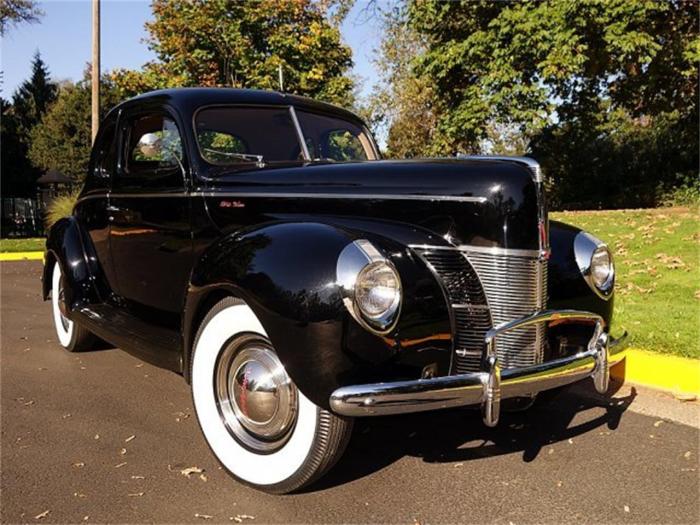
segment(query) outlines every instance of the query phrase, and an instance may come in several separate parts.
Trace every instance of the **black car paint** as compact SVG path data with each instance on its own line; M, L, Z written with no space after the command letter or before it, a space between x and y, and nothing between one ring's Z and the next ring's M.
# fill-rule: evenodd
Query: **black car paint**
M88 181L73 216L52 227L47 244L47 258L60 261L68 275L70 316L84 322L100 336L145 359L188 376L190 356L198 326L214 299L231 293L245 300L258 316L293 380L312 401L326 408L331 390L350 384L422 377L426 368L439 375L449 374L453 347L450 314L441 284L409 245L470 245L539 251L537 188L529 171L517 163L498 161L440 160L337 163L287 163L259 169L225 169L207 164L198 154L191 126L196 109L216 104L291 105L359 121L354 115L334 107L288 95L238 90L187 89L158 92L123 103L109 114L108 120L137 111L166 111L175 119L183 139L186 160L181 187L119 187L120 163L95 173L98 153L93 154ZM380 336L368 332L352 319L342 302L334 277L338 255L346 244L361 237L372 241L398 268L405 290L400 321L390 334ZM573 238L579 230L553 221L549 232L552 251L549 272L550 307L578 308L601 313L609 324L613 302L599 299L583 280L573 257ZM50 270L48 264L44 276L44 296L49 296Z

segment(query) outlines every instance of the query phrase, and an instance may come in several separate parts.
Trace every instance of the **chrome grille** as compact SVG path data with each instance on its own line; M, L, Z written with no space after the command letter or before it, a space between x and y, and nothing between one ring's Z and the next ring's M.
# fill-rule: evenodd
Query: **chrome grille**
M441 278L453 310L455 337L455 352L452 373L462 373L479 370L483 351L485 334L493 326L519 318L544 308L546 301L547 263L535 255L517 250L509 251L465 247L461 250L429 247L413 247L416 251L433 269ZM543 361L544 324L517 329L497 338L497 354L501 368L515 368L529 366Z
M479 370L484 346L484 338L486 333L492 326L490 314L484 290L474 269L459 251L447 249L416 249L417 253L428 263L441 279L453 311L455 336L455 353L453 362L452 373L462 373Z
M507 322L543 309L546 301L547 263L536 255L514 254L499 250L479 250L466 248L463 252L475 270L485 291L494 326ZM515 368L528 366L542 362L545 331L544 323L518 329L497 338L497 354L501 368Z

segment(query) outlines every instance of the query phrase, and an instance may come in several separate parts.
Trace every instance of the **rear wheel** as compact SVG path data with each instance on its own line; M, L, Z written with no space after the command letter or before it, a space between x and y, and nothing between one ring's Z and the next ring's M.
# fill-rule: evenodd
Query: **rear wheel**
M300 489L316 480L332 467L345 449L351 432L352 421L338 417L313 403L300 392L287 374L261 324L247 305L233 298L226 298L215 305L204 320L196 338L192 360L192 388L194 404L199 423L207 442L219 461L236 478L258 489L272 493L285 493Z
M52 293L51 293L53 317L56 333L60 344L67 350L71 352L75 352L85 350L89 348L94 344L95 340L94 336L86 329L79 324L73 321L68 318L68 311L65 298L65 280L59 263L55 261L52 272Z

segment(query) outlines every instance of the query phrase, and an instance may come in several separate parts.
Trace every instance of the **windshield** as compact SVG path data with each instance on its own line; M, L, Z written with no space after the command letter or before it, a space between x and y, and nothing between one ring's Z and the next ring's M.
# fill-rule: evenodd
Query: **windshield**
M344 161L375 160L376 156L369 134L358 124L335 117L296 110L296 114L301 130L296 128L290 107L240 107L230 106L206 108L198 112L195 119L196 136L201 155L207 162L217 165L233 165L243 163L289 162L306 159L298 134L303 133L305 146L310 160Z

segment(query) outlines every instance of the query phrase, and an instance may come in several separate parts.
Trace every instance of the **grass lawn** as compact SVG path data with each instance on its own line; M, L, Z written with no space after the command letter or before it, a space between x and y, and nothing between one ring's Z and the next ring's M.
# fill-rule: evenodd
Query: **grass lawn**
M700 218L697 210L685 208L659 208L661 209L570 212L551 213L550 218L577 226L592 233L608 244L612 248L617 274L616 278L614 332L626 329L630 334L630 345L635 348L696 358L700 358Z
M42 237L42 238L12 239L0 239L0 253L21 252L44 251L46 239Z

